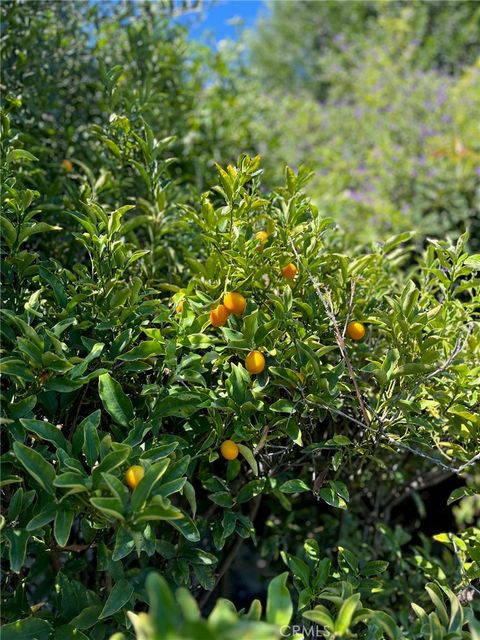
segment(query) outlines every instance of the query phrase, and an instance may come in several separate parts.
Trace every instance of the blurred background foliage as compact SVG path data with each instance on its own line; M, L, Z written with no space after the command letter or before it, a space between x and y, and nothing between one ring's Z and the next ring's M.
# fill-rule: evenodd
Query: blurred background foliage
M2 27L4 103L14 114L23 139L33 153L41 152L44 182L51 196L63 189L59 164L63 157L102 168L102 193L112 190L112 200L121 198L110 177L119 153L123 156L122 196L138 196L138 172L129 165L127 119L131 128L145 121L158 139L172 136L173 177L185 197L205 189L213 176L214 161L224 164L234 161L240 152L259 153L264 157L266 189L277 185L285 164L295 167L305 164L316 172L308 191L321 211L337 220L350 243L380 240L393 233L414 229L422 236L456 235L469 227L472 247L478 247L480 232L480 5L475 2L307 2L273 2L254 30L245 31L239 40L210 44L190 38L188 24L195 21L196 12L187 12L185 21L171 16L174 7L181 14L182 3L41 3L4 2ZM121 150L110 144L112 158L106 158L102 138L108 136ZM212 5L191 3L189 9L209 11ZM120 119L109 120L112 112L122 114Z

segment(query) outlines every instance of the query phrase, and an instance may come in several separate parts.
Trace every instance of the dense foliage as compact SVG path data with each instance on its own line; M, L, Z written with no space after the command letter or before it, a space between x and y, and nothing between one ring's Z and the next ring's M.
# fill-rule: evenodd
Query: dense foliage
M399 130L383 139L370 164L391 230L368 223L374 243L362 246L358 240L368 206L352 209L335 200L385 118L365 82L378 52L356 40L363 57L346 73L353 51L335 56L343 70L329 86L322 110L304 87L306 112L295 112L294 122L311 126L327 114L339 145L330 149L328 189L325 174L281 167L282 154L293 150L293 128L280 137L271 125L304 97L264 95L254 66L246 73L244 53L217 52L193 42L163 4L109 4L5 2L2 6L2 312L1 516L3 638L92 639L273 640L282 637L453 639L480 638L479 607L480 554L478 483L480 348L478 255L469 250L479 238L459 231L472 218L478 186L473 178L479 150L473 137L460 161L444 156L449 238L424 238L428 225L413 189L400 195L416 212L397 224L393 196L406 181L405 166L416 155L426 112L413 107L412 95L425 97L438 78L428 67L441 53L432 43L418 58L419 77L392 101L393 88L412 71L392 47L382 77ZM465 131L475 129L468 115L480 106L474 88L478 71L473 65L449 80L449 99ZM232 599L222 598L220 588L243 556L244 574L233 579ZM361 100L365 110L362 133L347 115ZM311 145L327 161L321 129L311 132ZM452 43L441 62L448 72L461 47ZM332 25L344 22L343 11L326 2ZM348 135L353 159L347 167L340 159ZM424 526L438 508L450 521ZM334 106L340 95L353 89L352 104ZM271 151L264 163L251 152L264 145ZM435 28L448 34L448 7ZM322 69L331 69L333 50L322 53ZM337 227L337 220L356 221L351 233ZM389 154L396 143L403 160L397 164ZM363 24L362 10L350 19Z

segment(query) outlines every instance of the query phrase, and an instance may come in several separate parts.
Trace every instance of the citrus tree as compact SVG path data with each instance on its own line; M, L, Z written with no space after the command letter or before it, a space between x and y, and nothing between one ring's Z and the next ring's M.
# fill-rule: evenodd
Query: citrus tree
M8 567L3 610L6 637L106 637L119 628L131 636L135 627L141 637L225 637L294 635L295 620L314 621L326 637L388 633L389 637L428 637L429 624L461 636L465 624L475 625L471 603L462 610L452 590L470 589L478 575L478 530L464 525L457 533L438 531L438 540L446 545L443 558L424 547L405 550L408 534L389 520L392 501L401 501L420 485L437 482L439 472L467 479L450 499L469 500L474 493L475 463L478 459L478 415L475 408L478 385L478 258L464 252L464 240L429 244L421 257L410 253L407 233L361 254L345 254L331 220L323 218L302 191L311 175L287 169L285 185L270 194L260 192L260 158L240 157L237 167L218 168L219 183L193 205L178 204L176 226L169 231L180 236L185 263L162 271L133 229L151 224L149 217L138 220L135 205L112 207L90 193L67 217L77 256L71 264L44 255L36 237L61 231L41 220L42 208L34 206L40 194L28 188L36 158L12 139L4 148L3 233L4 306L3 310L2 407L3 554ZM207 623L199 620L194 598L203 608L246 539L258 544L270 562L283 562L289 570L272 582L264 624L257 603L246 618L227 603L218 603ZM158 172L167 171L165 146L137 135L146 160L156 149ZM149 601L154 608L153 618L125 616ZM179 592L177 614L167 583L189 589ZM286 580L290 572L296 590L294 615ZM435 580L428 593L439 613L429 613L425 581ZM415 624L408 614L410 602L417 599ZM444 614L443 593L450 598L451 614ZM392 586L401 571L402 593ZM11 123L4 117L4 134L8 140ZM149 575L160 570L162 581Z
M265 183L260 158L241 154L236 162L212 163L250 145L251 97L235 93L238 88L222 55L188 44L185 30L152 5L41 4L3 2L4 50L1 175L1 478L2 638L51 640L124 638L186 640L274 639L284 637L451 639L477 637L480 546L478 523L479 442L479 255L468 253L468 236L437 241L406 232L366 246L352 240L307 196L311 172L276 169ZM426 526L439 505L452 520ZM438 485L447 487L433 508L428 499ZM476 78L474 70L457 85L470 91ZM461 118L470 127L467 104Z

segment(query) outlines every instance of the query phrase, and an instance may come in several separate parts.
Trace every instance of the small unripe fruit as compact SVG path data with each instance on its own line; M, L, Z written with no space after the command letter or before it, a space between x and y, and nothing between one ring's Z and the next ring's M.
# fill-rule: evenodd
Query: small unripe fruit
M364 325L357 321L351 321L347 326L347 330L346 330L348 337L352 339L357 341L362 340L365 335L366 331Z
M215 327L221 327L225 325L228 319L229 313L227 309L224 305L219 305L211 311L210 316L210 323Z
M223 299L223 304L228 311L229 312L236 315L240 315L244 312L246 305L246 300L243 295L237 292L230 292L226 293Z
M282 268L282 273L283 277L289 280L293 280L295 277L297 273L297 268L294 263L290 263L288 264Z
M252 374L258 374L262 372L265 367L265 359L262 353L256 350L250 352L247 356L245 360L245 367L248 372Z
M127 485L132 491L136 488L139 483L143 478L145 474L143 467L139 465L133 465L126 471L125 476L125 481Z
M256 234L256 239L263 244L264 244L268 241L269 235L266 231L258 231Z
M239 449L235 442L231 440L226 440L221 444L220 451L222 456L227 460L233 460L237 458L239 453Z

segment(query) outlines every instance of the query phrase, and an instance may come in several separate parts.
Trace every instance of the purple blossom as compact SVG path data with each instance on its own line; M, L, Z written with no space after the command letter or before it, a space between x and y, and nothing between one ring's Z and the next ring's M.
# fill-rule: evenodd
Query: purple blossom
M435 131L432 129L428 127L422 126L421 129L420 133L422 138L430 137L435 135Z
M439 88L437 92L437 105L442 106L445 102L447 98L446 86L442 84Z
M350 189L346 191L346 193L347 197L356 202L362 204L370 204L372 203L371 198L370 198L364 193L360 191L354 189Z

